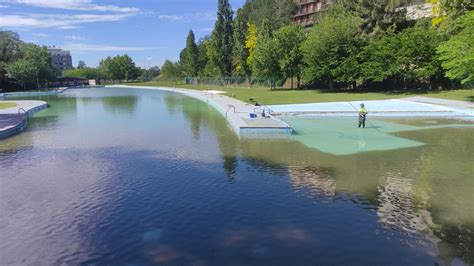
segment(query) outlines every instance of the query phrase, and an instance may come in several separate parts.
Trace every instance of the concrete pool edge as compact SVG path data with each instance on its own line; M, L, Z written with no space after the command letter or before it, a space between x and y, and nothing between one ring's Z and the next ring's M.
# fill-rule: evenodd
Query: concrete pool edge
M0 110L0 140L6 139L22 132L27 129L28 123L28 117L49 107L48 106L47 102L41 101L7 101L10 102L16 103L16 106Z
M259 108L230 97L218 94L214 94L202 91L180 88L170 88L162 87L140 86L118 85L111 85L106 88L130 88L156 90L178 93L197 99L208 104L219 112L228 122L231 127L238 136L244 138L285 138L291 135L293 131L291 126L282 120L274 117L266 118L259 117L254 119L248 118L249 113L255 113Z

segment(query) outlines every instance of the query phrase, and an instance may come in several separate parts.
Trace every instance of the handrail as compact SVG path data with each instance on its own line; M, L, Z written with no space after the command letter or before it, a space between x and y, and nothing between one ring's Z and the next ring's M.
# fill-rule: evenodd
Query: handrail
M22 111L28 121L29 118L28 113L24 108L19 108L18 111L18 115L22 115Z
M228 110L226 112L226 117L225 115L226 119L228 117L228 113L232 108L234 111L235 114L236 112L236 107L233 105L228 105Z

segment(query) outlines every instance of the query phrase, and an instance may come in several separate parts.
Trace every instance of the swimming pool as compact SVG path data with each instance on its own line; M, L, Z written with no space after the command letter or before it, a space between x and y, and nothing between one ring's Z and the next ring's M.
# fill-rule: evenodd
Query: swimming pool
M375 128L360 133L349 120L327 120L293 121L298 134L292 139L239 139L223 117L213 108L195 99L169 92L121 88L96 88L88 90L70 90L60 95L33 98L50 102L50 108L33 116L25 133L0 142L0 260L8 265L29 264L188 265L311 265L320 264L381 265L392 264L431 265L435 263L474 263L474 178L473 173L474 145L472 124L456 120L427 118L390 118L373 121ZM379 138L390 138L390 147L375 149L385 142ZM364 134L365 148L360 150L358 134ZM336 152L322 148L321 142L328 147L340 146ZM335 138L326 137L331 124Z

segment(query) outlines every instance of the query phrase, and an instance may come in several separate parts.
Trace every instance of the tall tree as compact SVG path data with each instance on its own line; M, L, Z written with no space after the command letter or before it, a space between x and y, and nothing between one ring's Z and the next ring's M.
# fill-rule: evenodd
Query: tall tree
M190 30L186 40L186 47L183 51L181 62L185 75L194 77L198 75L198 49L196 44L194 32Z
M358 75L358 66L357 55L361 45L361 40L357 36L360 19L350 14L341 5L334 5L323 15L318 23L314 25L307 39L303 45L304 62L307 66L304 72L305 81L312 83L321 83L328 85L332 88L334 83L349 83L353 84Z
M473 44L474 36L474 11L469 11L463 16L461 16L455 20L456 28L459 29L450 39L440 45L437 51L443 67L446 71L446 76L451 79L458 80L463 84L474 82L474 48Z
M217 19L214 30L212 35L214 55L213 53L213 60L215 64L219 69L220 75L227 76L231 75L232 71L233 31L233 12L230 5L229 0L218 0L218 6Z
M271 89L276 88L276 81L282 79L282 74L280 66L278 60L279 55L275 52L276 50L276 43L273 37L272 31L269 23L266 19L262 24L262 26L257 38L255 54L252 60L252 67L253 71L257 77L262 78L270 79L271 84L270 85Z
M304 29L300 26L292 25L288 25L290 26L285 26L276 31L274 35L276 44L276 52L279 56L278 61L281 69L285 75L285 79L291 78L291 87L293 90L293 77L297 77L297 86L299 89L301 75L303 68L303 55L301 45L306 39Z
M51 63L51 59L50 55L47 51L47 47L41 47L37 45L29 43L24 43L20 45L20 55L22 59L29 60L38 71L37 82L44 83L55 78L56 71L53 67Z
M250 54L249 50L246 46L246 42L247 26L247 22L240 19L235 19L234 36L234 53L236 64L236 70L238 74L242 74L246 76L250 84L251 81L251 75L252 75L250 66L248 63L249 54Z

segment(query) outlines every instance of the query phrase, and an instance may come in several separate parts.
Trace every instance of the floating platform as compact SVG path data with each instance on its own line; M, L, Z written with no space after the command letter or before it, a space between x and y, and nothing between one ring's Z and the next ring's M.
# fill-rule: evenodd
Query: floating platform
M0 140L5 139L12 136L22 132L27 128L28 124L28 117L39 111L46 109L48 106L46 102L42 101L11 101L17 104L16 106L9 108L4 109L0 109Z

